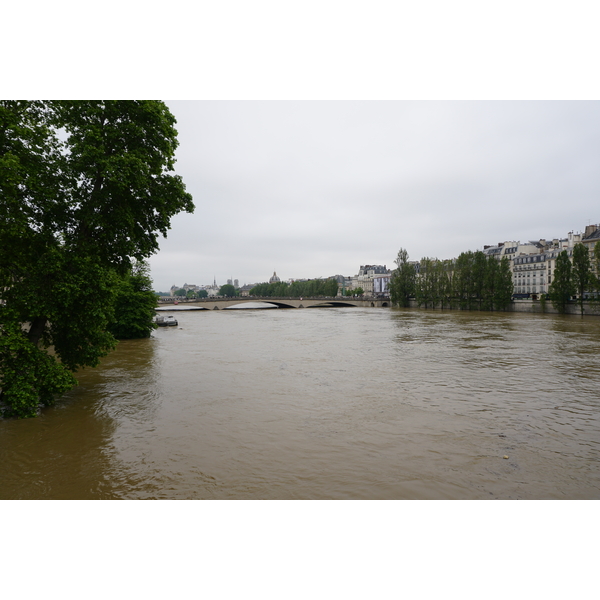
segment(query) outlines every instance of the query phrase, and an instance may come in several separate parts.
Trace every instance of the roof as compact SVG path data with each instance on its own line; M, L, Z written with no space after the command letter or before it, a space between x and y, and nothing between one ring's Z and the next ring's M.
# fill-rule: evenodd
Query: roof
M600 239L600 227L599 227L589 235L588 236L583 238L582 241L585 241L595 239Z

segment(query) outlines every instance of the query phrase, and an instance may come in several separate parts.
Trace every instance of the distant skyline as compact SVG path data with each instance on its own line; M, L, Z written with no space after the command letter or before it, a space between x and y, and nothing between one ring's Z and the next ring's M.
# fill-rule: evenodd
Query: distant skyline
M391 268L400 246L406 248L412 261L427 256L443 259L503 241L560 237L600 221L600 177L600 102L592 101L171 101L166 102L177 120L179 137L176 168L194 199L195 213L176 215L167 239L161 239L161 250L149 260L155 289L168 290L172 285L222 283L233 276L241 285L265 281L276 271L282 279L326 277L334 274L355 275L361 264L386 264Z

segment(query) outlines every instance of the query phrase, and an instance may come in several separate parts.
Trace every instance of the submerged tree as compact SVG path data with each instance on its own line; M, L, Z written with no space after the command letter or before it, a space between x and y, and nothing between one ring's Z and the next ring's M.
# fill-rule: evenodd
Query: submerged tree
M471 303L473 295L473 253L469 251L460 254L456 260L454 266L453 282L454 296L460 309L467 309L472 308Z
M405 307L409 307L409 299L415 294L415 283L416 271L414 265L408 262L408 253L404 248L400 248L395 262L397 267L392 273L389 287L391 299L393 304Z
M513 283L513 278L510 266L510 261L505 255L500 261L498 270L496 276L496 284L493 299L494 306L496 310L506 310L510 305L514 288Z
M192 200L179 176L173 174L177 137L174 118L164 103L156 101L68 101L46 102L4 101L0 103L0 407L5 415L35 416L39 402L50 405L54 396L68 390L75 382L72 372L84 366L93 366L116 345L108 325L115 322L114 309L121 279L129 273L134 260L144 260L158 249L158 236L167 234L172 216L183 210L192 212ZM53 345L53 356L46 351Z
M555 309L561 314L565 314L567 304L570 298L575 292L575 287L572 280L572 270L571 263L567 251L563 250L557 257L552 281L549 287L549 296Z
M135 339L149 337L151 333L156 327L153 321L156 305L156 297L152 289L152 281L149 274L149 265L144 262L137 262L123 277L117 277L116 291L114 303L114 316L107 329L117 339Z
M590 259L589 252L585 245L578 243L573 247L573 258L572 273L573 283L576 290L582 316L584 312L583 304L584 298L584 292L587 291L588 286L591 281L591 268L592 264Z

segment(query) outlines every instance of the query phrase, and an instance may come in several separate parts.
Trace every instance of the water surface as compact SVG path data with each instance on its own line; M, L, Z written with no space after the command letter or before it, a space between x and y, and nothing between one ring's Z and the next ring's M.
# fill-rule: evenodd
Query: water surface
M571 499L600 498L600 319L591 317L364 308L178 311L179 328L159 328L151 339L125 341L96 368L79 372L80 385L35 420L0 421L0 498L379 499Z

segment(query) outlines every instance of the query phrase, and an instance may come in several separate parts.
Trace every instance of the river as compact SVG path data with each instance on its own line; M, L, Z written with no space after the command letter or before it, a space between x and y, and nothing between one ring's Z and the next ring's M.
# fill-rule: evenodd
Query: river
M85 369L78 374L80 384L35 419L0 421L0 499L599 499L600 495L600 318L595 317L348 307L334 308L173 312L180 326L158 329L150 339L125 341L95 369Z

